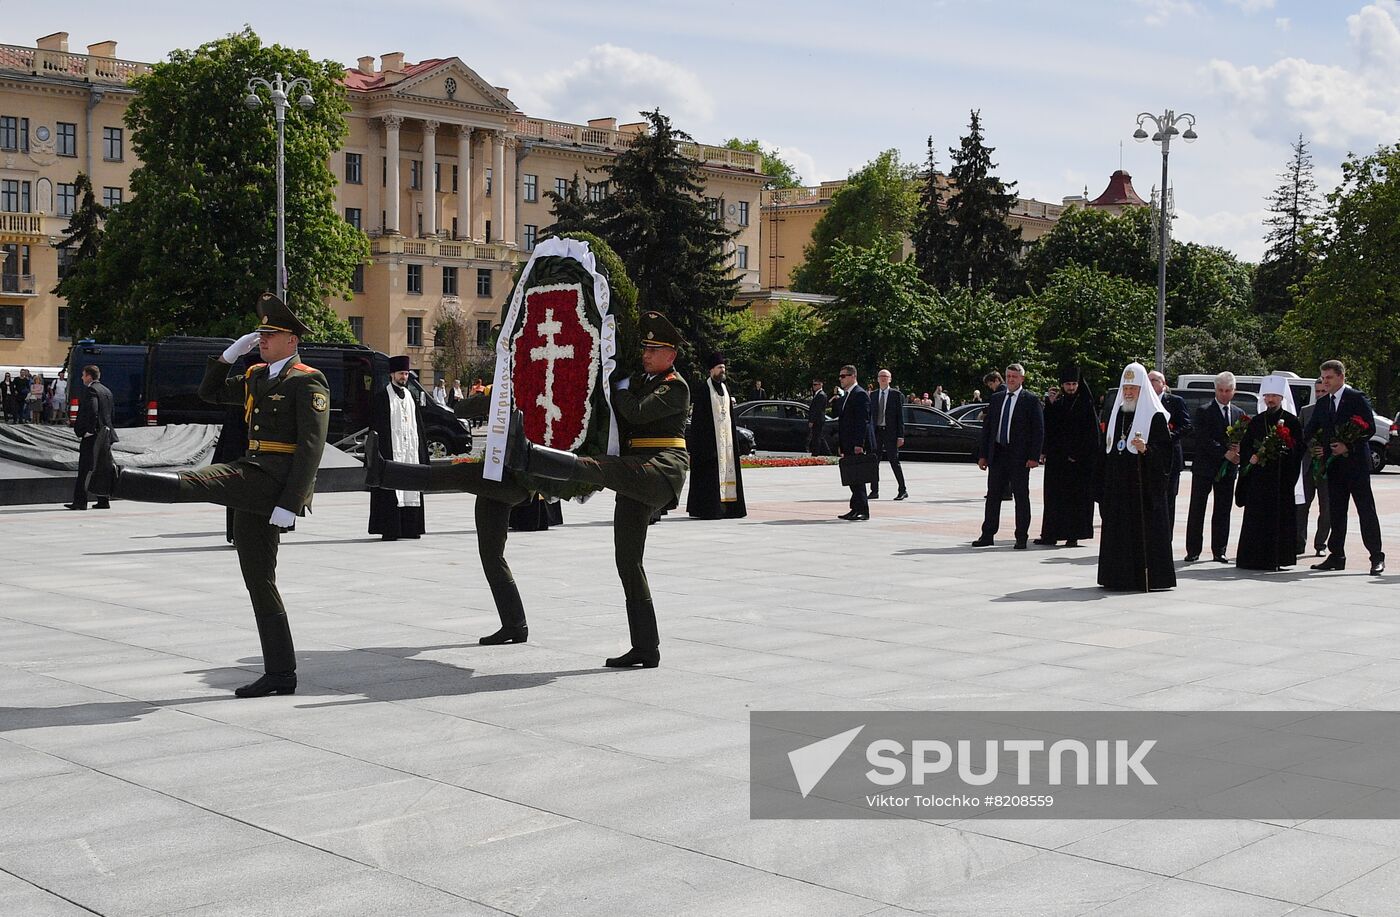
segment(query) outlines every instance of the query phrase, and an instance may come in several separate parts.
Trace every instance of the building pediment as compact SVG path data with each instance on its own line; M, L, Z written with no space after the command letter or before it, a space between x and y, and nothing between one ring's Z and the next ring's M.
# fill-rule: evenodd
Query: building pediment
M506 95L486 81L457 57L443 60L432 66L421 70L388 87L388 95L444 100L495 110L505 113L519 111Z

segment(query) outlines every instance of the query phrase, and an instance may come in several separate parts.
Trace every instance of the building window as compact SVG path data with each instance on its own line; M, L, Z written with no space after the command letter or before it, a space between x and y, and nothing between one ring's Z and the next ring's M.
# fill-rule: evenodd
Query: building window
M32 288L20 290L18 278L31 274L30 255L30 246L26 244L7 243L0 246L0 255L3 255L3 273L6 277L4 292L33 292Z
M489 242L493 241L492 230L492 222L489 220L484 221L485 227L485 241L489 243Z
M57 183L57 193L56 200L58 216L69 217L73 215L77 207L76 183Z
M105 161L123 161L123 128L103 127L103 155Z
M7 212L19 212L26 213L30 212L31 196L32 185L29 181L5 180L0 182L0 210Z
M381 158L381 187L387 187L387 157Z
M749 217L749 202L745 201L741 201L737 203L738 209L738 224L741 226L748 226L750 222Z
M424 237L424 230L423 215L420 211L416 216L416 233L419 238Z
M365 268L363 264L357 264L353 269L351 281L351 291L354 293L363 293L365 290Z
M346 207L345 212L345 220L356 229L362 229L362 212L361 208Z
M598 203L604 200L607 195L607 182L589 182L587 186L587 200L591 203Z
M489 269L479 269L477 271L477 280L476 284L478 297L490 297L492 294L492 271Z
M420 264L409 264L407 267L407 292L411 294L422 294L423 290L423 266Z
M485 181L485 195L491 197L493 185L493 169L489 167L484 169Z
M568 179L562 178L555 178L555 194L560 198L566 198L568 193L570 183Z
M526 252L534 251L536 246L538 233L538 226L535 224L524 224L523 229L523 240Z
M73 248L61 247L56 249L57 259L57 276L60 281L64 280L68 275L76 259L76 252Z
M422 347L422 317L409 317L406 319L407 341L407 346L412 347Z
M113 209L120 206L123 202L123 189L119 187L104 186L103 191L103 205L109 209Z
M458 296L458 267L442 267L442 295L447 296Z
M364 316L348 316L348 323L355 339L360 343L364 342Z
M76 123L58 122L56 126L57 130L56 143L58 156L76 157Z
M0 338L13 339L22 339L24 335L24 313L23 306L0 306Z
M422 162L419 160L410 160L410 182L409 186L410 190L421 190L421 184Z
M736 267L742 270L746 270L749 266L748 261L749 247L746 245L738 245L736 248Z
M434 190L437 192L441 192L442 188L441 177L441 164L434 162Z
M362 184L362 155L358 153L351 153L347 152L345 155L345 182L349 184Z
M20 118L20 150L24 152L29 152L29 118Z
M451 176L451 189L454 194L458 191L458 166L454 164L452 167Z
M11 151L19 150L18 118L14 116L0 116L0 149Z
M477 320L476 325L476 345L482 347L490 347L491 323L487 320Z
M525 202L538 202L538 176L531 174L524 174L523 179L523 198Z
M451 222L451 234L453 239L457 239L460 238L458 231L458 218L454 216Z
M709 217L713 220L718 221L722 218L722 198L705 198Z
M69 307L59 307L57 311L58 333L59 340L71 340L71 330L69 326L69 317L70 311Z

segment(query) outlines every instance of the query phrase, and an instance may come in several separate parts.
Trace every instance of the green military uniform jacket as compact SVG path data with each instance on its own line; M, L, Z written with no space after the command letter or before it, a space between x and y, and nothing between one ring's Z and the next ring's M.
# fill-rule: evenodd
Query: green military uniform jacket
M198 393L205 402L244 406L249 439L247 454L229 465L258 468L279 485L275 505L302 516L311 505L316 476L328 434L330 395L325 376L318 370L299 362L299 354L292 354L275 378L269 377L267 364L255 364L244 374L230 376L231 365L211 357Z
M684 439L690 404L690 392L685 380L672 370L648 380L645 374L639 373L631 377L629 388L612 391L611 407L618 420L622 456L645 457L648 468L664 477L676 498L683 489L690 462Z

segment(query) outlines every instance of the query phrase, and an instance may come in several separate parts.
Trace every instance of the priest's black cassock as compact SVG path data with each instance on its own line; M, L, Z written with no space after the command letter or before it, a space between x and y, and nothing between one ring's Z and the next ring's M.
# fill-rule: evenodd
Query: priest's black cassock
M691 464L686 511L691 517L705 519L741 518L747 515L738 448L739 444L732 411L726 411L730 437L735 485L735 500L723 501L712 394L719 400L727 400L727 390L724 384L707 375L691 381L692 416L686 438Z
M374 393L371 402L371 430L378 434L379 453L386 459L428 464L427 441L423 427L421 414L409 389L391 383ZM399 491L373 488L370 493L369 533L381 535L386 541L401 538L417 538L425 532L423 494L417 494L417 506L399 506ZM418 456L396 458L393 453L394 431L394 412L389 401L391 397L399 399L401 409L405 400L416 425Z
M1171 588L1177 584L1172 558L1171 532L1167 506L1169 481L1174 459L1166 417L1162 414L1153 415L1145 454L1139 455L1128 449L1118 450L1115 443L1129 436L1134 414L1130 411L1119 411L1114 421L1112 446L1102 459L1099 479L1101 524L1098 584L1109 590L1144 591Z
M1238 543L1236 566L1243 569L1272 570L1295 565L1297 561L1295 492L1302 462L1303 427L1294 415L1280 408L1258 414L1250 422L1240 448L1241 468L1236 487L1236 503L1245 509ZM1298 448L1284 451L1266 465L1246 466L1271 428L1280 422L1289 429Z
M1091 539L1093 535L1094 500L1093 479L1096 461L1104 449L1091 394L1082 382L1075 395L1062 394L1045 407L1043 520L1040 539L1042 543Z

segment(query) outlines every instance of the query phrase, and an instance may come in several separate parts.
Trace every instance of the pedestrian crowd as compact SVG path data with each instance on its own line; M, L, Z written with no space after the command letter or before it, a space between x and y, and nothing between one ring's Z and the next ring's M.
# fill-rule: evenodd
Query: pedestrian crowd
M68 385L66 371L59 371L56 377L46 378L43 373L31 373L29 369L23 368L16 373L5 372L0 382L0 394L3 398L3 422L12 423L50 424L67 422L67 405Z

